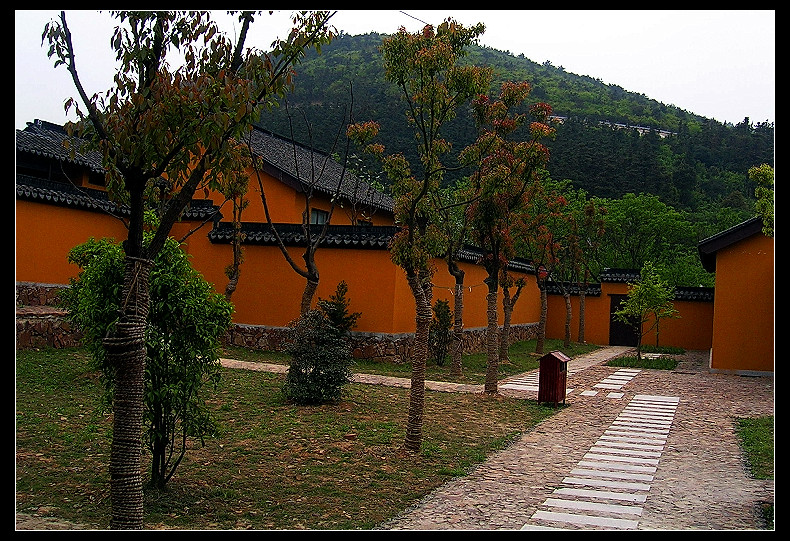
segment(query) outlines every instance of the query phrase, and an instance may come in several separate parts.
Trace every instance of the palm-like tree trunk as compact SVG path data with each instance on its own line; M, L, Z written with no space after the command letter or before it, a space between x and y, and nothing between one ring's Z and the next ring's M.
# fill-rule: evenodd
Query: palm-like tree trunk
M421 445L424 410L425 380L426 363L428 355L428 348L429 329L433 314L431 305L432 293L429 277L422 273L407 273L407 279L416 303L416 323L415 336L411 354L412 372L408 415L404 447L407 452L415 453L419 452Z
M498 351L499 347L498 332L497 307L498 282L496 278L490 276L485 279L489 289L487 296L487 319L488 323L487 332L487 368L484 389L486 393L497 393L498 371Z
M451 275L455 277L454 300L454 321L450 347L451 361L451 376L461 376L463 371L462 364L463 342L463 306L464 302L463 293L465 272L459 268L457 264L453 261L452 265L448 264Z
M545 345L546 324L547 318L547 292L545 283L541 284L539 280L539 285L541 306L538 333L535 352L538 354L543 354Z
M110 485L112 512L111 529L142 529L143 521L142 473L141 468L146 349L145 338L146 324L149 308L149 294L148 281L153 261L127 256L122 294L121 315L112 335L105 338L104 343L109 361L116 371L113 404L113 435L110 459Z

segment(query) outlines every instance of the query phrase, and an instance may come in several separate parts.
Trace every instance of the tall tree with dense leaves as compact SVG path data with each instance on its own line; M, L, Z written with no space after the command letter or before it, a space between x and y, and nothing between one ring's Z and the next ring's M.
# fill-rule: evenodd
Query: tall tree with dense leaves
M624 302L614 314L616 318L626 324L634 325L638 339L636 351L640 360L643 338L648 331L655 330L656 334L656 347L659 342L659 331L660 320L679 317L678 312L674 307L672 301L675 291L674 287L661 278L657 270L652 262L647 261L641 270L638 281L628 284L628 294ZM652 325L648 325L652 320Z
M442 128L457 115L457 108L488 89L491 71L473 66L459 66L459 61L466 53L465 49L476 41L485 28L481 23L467 29L450 18L436 27L428 25L414 35L403 28L383 42L382 49L386 78L396 85L406 104L406 117L415 134L420 163L412 165L403 154L383 156L384 149L379 145L369 145L368 149L378 152L383 158L384 169L391 180L395 219L400 228L390 246L392 260L403 269L415 303L415 336L411 355L412 371L408 416L404 448L408 452L417 452L421 449L424 406L425 374L430 323L432 319L432 258L441 256L444 250L443 235L436 224L437 196L447 166L443 162L452 148L442 134ZM354 138L367 143L378 133L378 124L364 123L349 128Z
M574 210L576 214L575 225L578 238L578 251L576 255L577 281L579 296L579 320L577 342L586 343L585 334L585 324L586 294L591 279L596 281L600 271L599 252L605 232L604 219L607 211L595 198L587 199L586 194L583 190L578 190Z
M756 210L763 220L763 232L766 236L773 237L774 233L774 170L769 164L762 164L759 166L750 168L748 172L750 180L756 183L755 195L757 199L756 206Z
M672 250L684 246L691 246L695 244L692 228L682 213L667 205L654 195L630 193L619 199L606 201L608 211L605 220L605 237L601 251L602 260L606 267L638 269L647 261L659 262L666 259Z
M559 260L561 245L556 236L559 229L556 224L563 221L567 200L556 189L550 178L546 178L531 185L526 198L527 204L517 216L518 220L514 222L515 235L519 240L516 253L532 262L536 273L536 280L540 295L540 315L535 353L540 354L544 352L548 306L547 286L552 277Z
M487 96L482 96L473 102L476 120L481 132L476 142L464 149L463 161L475 166L471 181L477 185L479 194L468 208L473 242L484 251L483 263L487 276L484 280L487 286L487 365L485 392L497 393L499 345L497 301L499 292L500 274L514 254L514 238L512 228L514 216L525 204L528 188L541 175L548 160L548 149L539 141L553 134L553 129L546 123L552 109L543 102L530 107L530 114L534 119L530 125L530 138L525 141L515 139L514 135L519 126L530 120L526 114L514 114L514 110L528 97L531 87L528 83L503 83L498 99L490 101Z
M294 14L294 28L285 39L275 41L269 54L245 48L247 34L257 14L250 12L238 13L240 28L236 42L223 35L207 13L189 12L114 12L119 22L110 44L119 62L113 85L105 94L89 96L83 87L65 12L45 26L43 37L49 44L49 56L55 58L55 67L64 64L72 76L79 98L67 100L66 108L75 107L81 122L69 128L102 152L109 191L130 207L127 239L123 242L125 266L121 308L114 330L104 341L109 361L115 367L116 381L113 408L114 416L110 463L111 529L142 529L143 523L141 461L144 378L146 357L145 332L149 309L149 278L154 258L164 245L173 226L200 187L218 189L224 176L245 168L249 158L241 141L264 107L289 88L293 67L303 56L306 48L326 43L331 36L327 26L331 14L324 12ZM154 182L166 186L160 219L149 244L143 244L144 210ZM174 68L168 61L169 53L177 53L184 63Z

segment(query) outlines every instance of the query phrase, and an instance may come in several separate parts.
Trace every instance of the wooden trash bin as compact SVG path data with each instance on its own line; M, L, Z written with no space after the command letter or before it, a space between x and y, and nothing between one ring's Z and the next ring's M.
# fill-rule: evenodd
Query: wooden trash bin
M560 402L565 403L567 379L567 364L571 359L560 351L552 351L542 357L539 361L539 378L538 403L552 403L556 406Z

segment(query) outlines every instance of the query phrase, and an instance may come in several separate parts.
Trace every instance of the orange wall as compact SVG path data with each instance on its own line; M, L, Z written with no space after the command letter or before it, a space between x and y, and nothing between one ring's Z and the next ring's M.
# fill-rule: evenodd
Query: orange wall
M774 239L758 234L716 252L715 309L713 323L713 344L711 358L711 368L715 370L770 372L774 371Z
M680 313L680 319L663 319L660 324L659 345L679 347L694 350L706 350L712 346L713 303L694 301L673 301L673 305ZM604 345L609 343L609 331L611 295L625 295L629 291L626 283L603 283L601 296L585 297L585 340L589 343ZM565 303L562 295L548 295L547 338L563 339L565 335ZM578 341L579 307L579 297L574 295L571 299L571 340ZM643 336L643 345L655 345L655 332L649 331ZM646 324L646 329L650 327L651 323Z
M335 291L338 283L343 279L348 285L349 310L362 313L355 330L365 332L408 333L415 331L415 306L404 272L391 261L388 250L322 248L315 253L320 276L319 287L314 298L314 304L321 298L328 299ZM284 326L297 317L302 293L307 282L291 268L278 247L247 245L245 249L239 284L232 298L235 307L234 322L253 325ZM187 248L194 266L221 293L228 282L223 270L231 261L231 248L229 244L212 244L202 232L190 237ZM466 275L464 321L467 328L486 327L486 287L481 283L486 272L479 266L461 263ZM448 300L453 310L453 298L450 292L454 282L442 260L436 260L435 264L434 285L434 299ZM539 315L539 306L530 301L530 292L526 291L517 304L512 323L537 322ZM301 266L303 249L291 246L289 254ZM537 291L533 277L527 277L531 282L527 287ZM502 321L501 294L498 306Z
M609 295L614 294L626 295L628 285L620 283L603 283L602 288L602 294L598 297L585 296L585 342L593 344L605 345L609 343L609 323L610 301ZM566 312L564 299L561 295L549 294L548 300L546 337L557 339L565 339L565 322ZM578 341L579 303L579 296L571 296L571 337L572 341Z
M103 213L78 210L70 208L25 201L16 201L16 281L58 284L69 284L69 278L78 276L79 268L67 262L68 252L74 247L85 242L91 237L98 238L107 237L114 238L119 242L126 238L128 232L120 221Z

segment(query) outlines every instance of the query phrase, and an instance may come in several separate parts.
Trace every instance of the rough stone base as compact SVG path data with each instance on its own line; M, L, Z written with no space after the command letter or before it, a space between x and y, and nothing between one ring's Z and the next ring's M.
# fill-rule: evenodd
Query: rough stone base
M23 349L41 347L75 347L80 345L81 335L66 319L67 311L56 307L59 292L67 285L16 282L16 324L17 348ZM409 362L413 340L413 333L387 333L351 332L351 338L354 358L372 358L397 363ZM226 334L222 343L234 346L267 351L281 351L289 329L285 327L275 327L255 325L234 324ZM464 329L463 348L464 353L477 353L486 351L486 327ZM538 323L511 325L509 333L510 343L532 339L537 335Z

